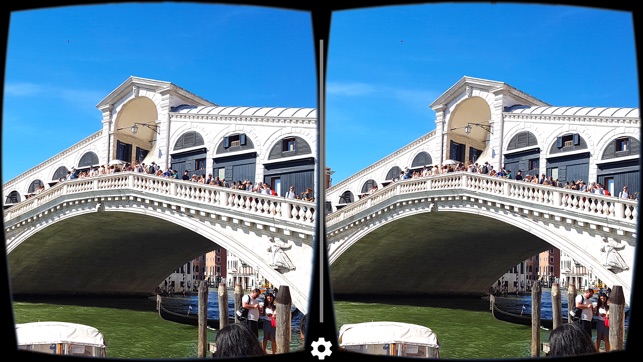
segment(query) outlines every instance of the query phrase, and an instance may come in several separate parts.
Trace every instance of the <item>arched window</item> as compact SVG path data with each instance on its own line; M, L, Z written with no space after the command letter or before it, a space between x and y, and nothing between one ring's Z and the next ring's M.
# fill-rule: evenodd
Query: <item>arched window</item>
M351 203L354 201L354 197L352 192L348 190L347 190L340 196L339 201L340 204L346 204Z
M5 204L15 204L20 202L21 198L20 199L20 194L16 191L12 191L12 192L8 194L5 200Z
M550 154L557 154L566 152L577 151L583 149L588 149L587 144L585 140L577 133L570 133L557 137L556 141L550 149Z
M89 152L85 153L81 158L78 165L78 168L85 168L100 164L99 163L99 160L97 155L93 152Z
M363 194L368 193L373 186L377 186L377 182L375 180L371 179L367 180L362 187L361 192Z
M430 155L426 152L422 151L423 152L418 153L413 160L411 167L412 168L416 168L424 166L427 166L432 164L432 159Z
M387 180L393 180L394 178L398 178L398 180L401 173L401 168L397 166L395 166L391 168L387 174L386 179Z
M182 135L176 142L174 146L173 151L195 147L204 145L204 141L202 136L198 132L194 131L189 131Z
M66 177L69 170L64 166L60 166L55 172L52 178L52 180L58 181L59 179L64 178Z
M635 155L640 153L640 143L637 139L630 137L624 136L626 137L619 137L612 141L608 145L603 152L601 160L606 160L626 156Z
M272 147L268 156L270 160L306 154L311 154L312 152L311 146L302 138L297 136L289 136L283 138L279 141Z
M528 131L524 131L517 134L512 138L508 144L507 149L508 150L518 149L528 147L537 146L538 144L537 140L534 134Z
M42 181L37 179L38 180L34 180L30 185L28 189L28 193L35 193L36 191L39 187L44 185Z

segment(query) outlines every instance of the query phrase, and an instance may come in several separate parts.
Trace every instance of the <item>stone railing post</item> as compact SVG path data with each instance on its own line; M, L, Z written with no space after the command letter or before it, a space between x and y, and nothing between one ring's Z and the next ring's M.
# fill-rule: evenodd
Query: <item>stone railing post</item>
M177 196L178 185L176 180L172 180L170 184L170 195L173 196Z
M621 220L625 218L625 209L626 205L623 203L619 201L618 201L614 203L615 211L615 218Z
M503 180L503 195L506 196L510 196L511 190L511 185L507 180Z
M467 189L468 175L467 175L463 173L461 176L461 186L463 189Z
M558 190L554 190L556 191L553 191L553 203L555 207L561 206L562 202L562 195L563 191Z
M291 219L292 205L288 200L289 199L283 199L285 200L281 202L281 218L284 219Z
M228 192L224 191L220 191L219 194L220 198L219 199L219 205L224 207L227 206L228 206Z
M134 188L134 173L130 173L128 176L128 187L132 189Z

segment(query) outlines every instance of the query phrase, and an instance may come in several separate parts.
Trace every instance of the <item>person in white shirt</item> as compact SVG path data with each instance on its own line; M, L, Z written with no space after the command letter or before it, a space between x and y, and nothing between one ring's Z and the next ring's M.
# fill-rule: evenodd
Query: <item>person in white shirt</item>
M248 328L258 337L258 324L261 312L262 312L261 306L259 304L258 297L260 296L261 292L259 288L254 288L251 293L243 296L242 299L242 304L244 308L248 309L248 314L246 322Z
M296 198L296 194L294 186L290 186L288 191L286 192L285 197L290 199L294 199Z
M625 199L629 199L630 196L628 191L628 187L626 186L624 186L622 191L619 194L619 198Z
M579 322L582 329L588 334L591 339L592 335L592 321L594 313L594 307L591 298L593 296L594 292L592 288L587 288L582 296L580 293L575 299L575 303L576 307L582 309L582 313Z

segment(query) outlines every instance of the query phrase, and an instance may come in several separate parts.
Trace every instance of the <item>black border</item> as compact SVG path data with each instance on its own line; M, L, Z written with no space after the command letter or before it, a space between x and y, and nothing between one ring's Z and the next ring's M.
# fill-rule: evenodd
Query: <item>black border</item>
M318 252L314 259L313 277L308 319L308 332L305 343L306 351L260 357L259 360L300 361L319 361L311 355L311 343L321 338L332 343L332 354L323 360L329 361L347 358L357 361L389 360L418 360L414 359L369 356L338 351L332 294L332 288L329 284L329 270L327 262L327 254L324 219L320 218L316 224ZM333 2L321 0L305 1L290 1L278 0L272 1L231 0L227 1L188 1L192 3L216 3L236 5L253 5L307 11L311 12L315 45L317 53L318 84L319 146L319 171L317 176L319 184L324 185L325 145L325 102L324 93L326 58L328 47L332 13L336 11L392 5L402 5L440 3L439 1L351 0ZM17 351L11 347L16 345L12 304L8 279L7 262L5 253L4 265L6 285L3 295L4 310L8 315L4 320L3 346L9 358L15 357L38 361L54 361L79 360L77 358L54 356ZM584 1L542 1L532 2L510 1L475 1L479 3L528 3L550 5L570 5L631 12L633 16L636 44L638 50L641 40L641 12L635 1L619 1L599 2L588 0ZM570 361L580 360L603 361L637 356L640 351L639 314L634 306L639 299L632 297L630 308L630 325L625 350L582 357L564 358ZM128 1L73 1L55 0L43 2L26 0L4 3L1 20L2 28L2 37L5 41L5 53L11 11L72 5L86 5L110 3L124 3ZM634 280L631 296L637 295L637 291L641 290L640 281ZM640 251L638 247L634 258L637 266L640 262ZM1 60L3 79L6 59L2 55ZM320 206L324 204L324 193L318 195ZM597 51L609 51L597 44ZM174 359L161 359L157 361L174 361ZM179 362L193 359L175 359ZM502 359L510 361L524 359ZM484 359L472 359L472 361L480 361ZM155 1L136 1L140 3ZM322 286L316 281L323 281ZM452 3L459 1L442 1ZM123 360L107 358L106 360ZM0 107L4 98L0 99Z

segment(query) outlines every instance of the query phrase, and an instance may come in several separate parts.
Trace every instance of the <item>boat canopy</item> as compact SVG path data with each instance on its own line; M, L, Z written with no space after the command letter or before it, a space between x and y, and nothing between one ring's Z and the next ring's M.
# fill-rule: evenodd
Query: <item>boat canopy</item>
M43 322L36 322L16 324L16 334L18 346L29 345L52 344L58 343L65 344L75 344L84 345L102 348L106 348L104 337L100 331L93 327L85 325L67 322L49 321Z
M439 348L439 342L436 334L430 328L419 325L399 322L379 321L374 322L368 322L342 325L339 332L339 344L347 346L352 345L375 344L398 343L403 343L430 346L435 348Z

